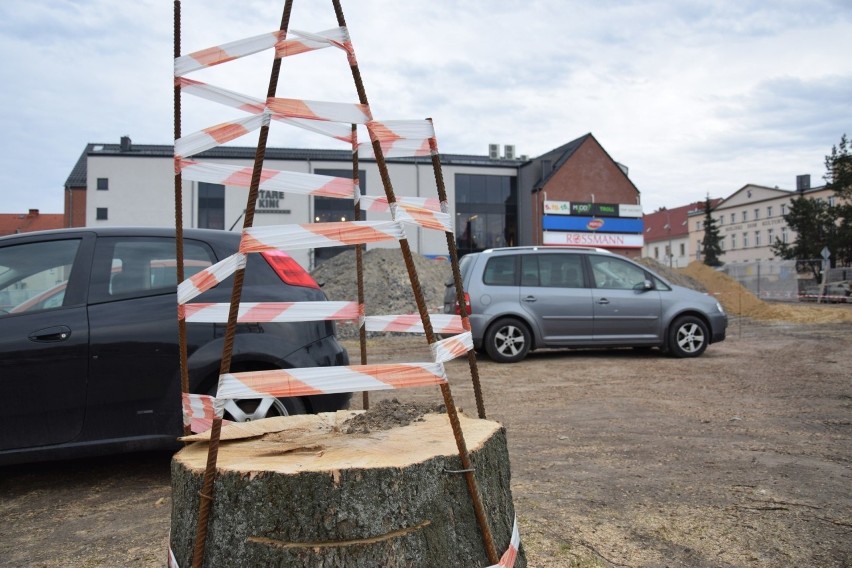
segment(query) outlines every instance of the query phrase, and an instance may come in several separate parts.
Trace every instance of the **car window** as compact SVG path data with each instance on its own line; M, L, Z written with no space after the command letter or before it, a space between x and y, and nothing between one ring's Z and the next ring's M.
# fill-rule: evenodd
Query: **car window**
M175 240L168 238L134 237L100 238L96 250L96 266L93 270L92 286L93 290L92 295L93 301L102 301L117 298L137 297L174 292L177 285ZM213 264L216 260L211 251L203 244L193 241L184 241L184 273L187 278Z
M597 288L618 289L633 289L642 286L646 278L646 272L637 266L621 259L595 255L589 255L590 264L591 262L594 283Z
M522 284L526 286L554 287L565 288L584 288L582 265L582 260L579 255L571 254L538 254L523 256L521 265L522 279Z
M516 261L517 255L507 255L505 256L497 256L489 258L486 264L483 275L483 283L487 285L502 286L508 286L517 285L516 270Z
M20 244L0 249L0 316L10 313L33 312L62 306L65 298L65 292L75 257L80 245L80 239Z

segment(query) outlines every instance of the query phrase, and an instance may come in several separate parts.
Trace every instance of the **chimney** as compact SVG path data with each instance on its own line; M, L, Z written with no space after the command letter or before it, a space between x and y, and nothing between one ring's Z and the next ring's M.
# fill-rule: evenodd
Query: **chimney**
M129 152L131 149L131 140L129 136L122 136L120 140L120 148L121 152Z
M39 209L34 209L30 208L29 211L28 216L30 217L34 217L39 216Z
M803 175L798 175L796 178L796 188L799 193L803 193L805 191L810 189L810 174L805 174Z

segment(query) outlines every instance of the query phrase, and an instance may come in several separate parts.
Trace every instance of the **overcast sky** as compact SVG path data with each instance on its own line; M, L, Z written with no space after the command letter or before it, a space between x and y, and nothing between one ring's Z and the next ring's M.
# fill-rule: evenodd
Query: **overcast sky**
M535 156L591 132L613 159L627 166L647 212L713 197L726 197L747 183L793 189L798 174L810 174L813 186L823 183L824 159L845 132L852 136L852 5L849 0L641 0L426 0L341 0L374 117L379 120L433 117L441 152L486 155L489 143L515 144L517 153ZM3 0L0 4L0 125L4 134L0 173L0 212L62 212L62 186L87 143L117 143L123 134L140 144L173 144L173 2L169 0ZM284 0L182 0L182 54L278 29ZM278 97L358 102L347 64L335 49L284 59ZM191 77L264 98L272 54L268 51ZM337 26L331 1L294 0L290 28L315 32ZM183 134L237 117L194 97L183 97ZM344 144L274 123L270 142L273 146L345 149ZM236 141L243 146L256 146L256 134Z

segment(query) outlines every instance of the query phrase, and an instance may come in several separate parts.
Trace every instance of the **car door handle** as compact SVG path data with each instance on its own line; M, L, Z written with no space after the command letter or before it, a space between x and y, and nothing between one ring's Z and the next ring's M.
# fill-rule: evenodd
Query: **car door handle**
M71 329L63 325L41 329L33 332L28 337L30 340L38 342L57 342L67 340L71 334Z
M523 301L532 303L533 302L537 301L536 297L535 296L529 295L523 299Z
M606 305L610 303L608 299L604 298L600 298L597 303L601 305Z

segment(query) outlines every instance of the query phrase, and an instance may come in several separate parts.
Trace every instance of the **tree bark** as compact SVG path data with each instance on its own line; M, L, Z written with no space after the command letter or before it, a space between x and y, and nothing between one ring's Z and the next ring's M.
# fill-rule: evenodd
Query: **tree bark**
M421 421L400 427L361 434L342 433L342 422L354 413L346 412L278 418L224 427L204 562L204 566L295 566L360 568L461 566L474 568L490 565L471 502L449 421L445 414L426 414ZM508 549L514 516L505 428L495 422L459 416L498 555ZM172 461L172 512L170 545L181 568L190 566L198 511L199 494L207 453L207 443L199 440L178 452ZM257 427L267 431L263 436L226 441L229 435ZM527 566L522 548L514 565L519 568Z

